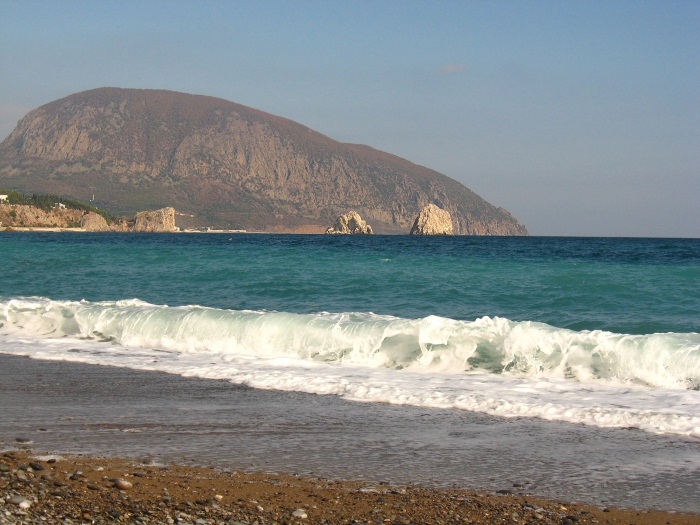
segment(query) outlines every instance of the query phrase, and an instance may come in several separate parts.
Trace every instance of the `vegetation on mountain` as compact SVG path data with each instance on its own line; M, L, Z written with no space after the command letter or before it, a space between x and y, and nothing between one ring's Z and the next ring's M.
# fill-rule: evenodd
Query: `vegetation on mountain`
M322 233L341 214L352 208L373 225L375 233L408 233L414 219L424 206L433 203L451 214L455 234L496 235L527 235L527 229L505 210L493 206L461 184L437 172L367 146L340 143L295 122L217 98L154 90L103 88L75 94L37 108L23 118L10 136L0 146L0 184L20 191L73 195L86 201L94 195L96 204L128 217L140 210L173 207L177 210L179 227L205 226L263 231Z
M7 195L7 204L12 204L33 206L47 212L61 203L65 208L75 210L81 210L85 212L92 212L102 216L109 222L116 219L106 211L80 201L60 196L48 194L34 194L27 196L22 193L17 191L0 189L0 195Z

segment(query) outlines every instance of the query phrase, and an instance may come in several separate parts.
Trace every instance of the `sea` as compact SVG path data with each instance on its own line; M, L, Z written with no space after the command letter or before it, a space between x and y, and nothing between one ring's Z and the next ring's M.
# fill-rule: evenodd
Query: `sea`
M681 503L671 497L666 507L696 511L699 505L682 502L697 495L700 484L700 239L525 237L468 237L286 235L209 233L147 234L14 232L0 234L0 353L39 360L165 373L285 398L328 399L352 409L354 416L382 419L378 411L446 418L486 418L491 422L517 422L520 428L578 429L598 442L587 455L606 454L606 435L623 450L626 442L643 441L655 449L666 449L657 470L683 472L685 488ZM665 496L655 493L649 499L622 501L633 506L664 506ZM502 488L503 479L480 478L475 473L472 484ZM561 443L529 442L521 447L562 448ZM420 461L406 471L420 480ZM451 433L448 440L458 449L460 434ZM625 464L644 463L637 452ZM600 498L591 487L581 498ZM391 461L403 461L394 449ZM558 496L554 487L542 492Z

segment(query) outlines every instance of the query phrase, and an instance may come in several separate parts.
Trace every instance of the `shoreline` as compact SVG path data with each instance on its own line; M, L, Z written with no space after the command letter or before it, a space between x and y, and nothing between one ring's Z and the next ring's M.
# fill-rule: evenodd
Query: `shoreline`
M190 229L164 232L144 232L122 231L93 231L81 228L25 227L5 226L0 226L0 233L104 233L127 234L134 233L145 234L213 234L278 235L304 235L325 236L325 233L303 233L292 231L287 232L273 231L229 230L221 230L217 229L205 230ZM528 235L527 238L561 238L584 239L635 239L639 240L662 239L692 241L697 241L700 237L687 237L621 236L578 236L556 235ZM462 235L453 235L451 236L433 236L437 238L458 237L501 238L501 236L491 235L476 236ZM415 237L408 234L373 234L374 237L389 236L398 236ZM360 235L355 235L352 237L367 237Z
M581 503L581 507L643 509L670 515L679 512L694 513L698 523L697 472L693 464L698 444L676 438L650 435L637 431L603 429L518 418L506 419L466 412L379 404L356 403L329 396L255 389L221 380L209 380L162 373L0 354L0 449L16 448L30 442L32 450L89 458L148 458L151 463L247 472L284 472L312 479L354 480L364 486L417 486L430 493L449 491L511 494L516 497Z
M188 234L220 234L224 233L229 234L264 234L268 232L255 232L243 230L227 230L211 229L207 230L189 229L178 230L159 232L145 232L123 231L114 230L96 231L78 227L72 228L67 227L63 228L59 227L45 227L7 226L0 229L0 233L14 233L12 232L22 233L32 232L39 233L113 233L122 234L137 233L141 234L145 233L160 234L158 233L175 234L179 233Z
M85 228L77 228L45 227L29 227L9 226L5 226L0 231L2 233L11 233L15 232L20 233L32 232L41 233L89 233Z
M310 524L371 523L459 523L486 524L499 523L555 525L621 524L652 525L689 525L698 523L700 515L653 510L645 511L575 504L531 496L394 485L381 482L377 484L354 481L336 481L285 474L248 472L176 465L157 465L120 458L62 456L31 452L25 449L0 453L0 523L12 524L71 519L90 523L125 522L145 523L248 524L306 523Z

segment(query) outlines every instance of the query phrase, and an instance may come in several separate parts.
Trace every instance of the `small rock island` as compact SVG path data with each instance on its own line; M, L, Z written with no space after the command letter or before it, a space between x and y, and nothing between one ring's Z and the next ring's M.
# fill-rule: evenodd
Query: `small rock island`
M416 218L410 231L410 235L453 235L453 223L449 212L440 208L432 203L424 207Z
M326 229L325 234L356 235L369 235L373 234L372 227L365 222L357 212L353 211L350 211L337 218L333 226Z

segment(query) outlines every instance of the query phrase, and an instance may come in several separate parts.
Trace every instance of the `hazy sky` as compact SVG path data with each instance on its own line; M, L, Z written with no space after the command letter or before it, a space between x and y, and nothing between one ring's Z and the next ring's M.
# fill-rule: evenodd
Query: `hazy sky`
M532 235L700 236L700 0L514 1L331 1L148 1L63 1L0 0L0 137L5 138L28 110L73 93L103 86L166 89L220 97L295 120L340 141L369 144L455 178L497 206L503 206L526 224Z

